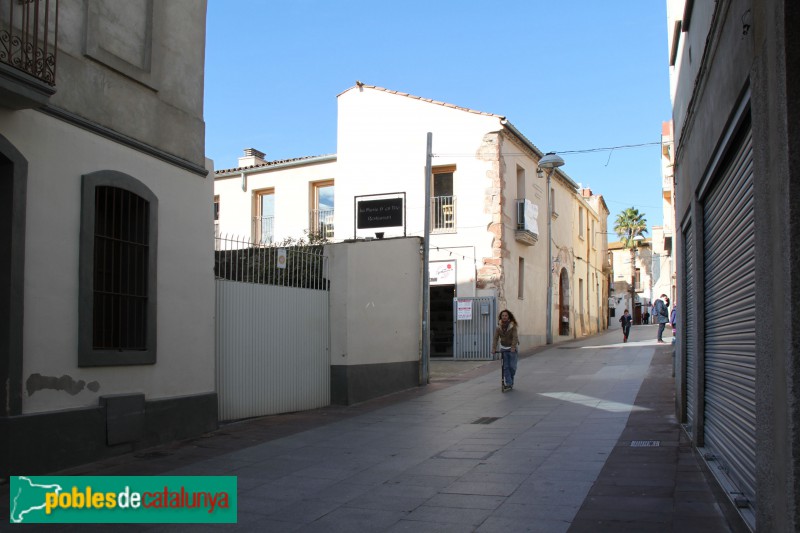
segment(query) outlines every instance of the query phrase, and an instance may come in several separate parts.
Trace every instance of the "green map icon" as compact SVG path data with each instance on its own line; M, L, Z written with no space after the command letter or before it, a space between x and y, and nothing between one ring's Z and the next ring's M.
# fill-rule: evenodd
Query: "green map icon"
M56 484L49 484L47 485L34 483L31 479L23 476L16 476L16 478L12 478L10 497L10 519L12 523L23 523L28 515L32 513L36 514L45 513L45 495L52 492L59 493L63 490L61 486Z

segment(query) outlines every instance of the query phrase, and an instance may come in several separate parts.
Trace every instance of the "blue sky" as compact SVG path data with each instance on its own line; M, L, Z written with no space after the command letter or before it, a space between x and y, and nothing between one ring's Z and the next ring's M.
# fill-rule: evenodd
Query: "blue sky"
M397 3L368 0L208 0L205 103L206 151L218 169L234 167L244 148L253 147L266 153L268 160L336 153L336 95L362 82L504 116L543 151L560 151L567 164L562 169L574 180L603 195L610 210L609 227L620 210L633 206L645 214L650 226L662 224L660 154L658 145L585 153L562 153L570 151L659 142L662 122L670 119L666 9L666 0L511 0L499 3L468 0L406 0Z

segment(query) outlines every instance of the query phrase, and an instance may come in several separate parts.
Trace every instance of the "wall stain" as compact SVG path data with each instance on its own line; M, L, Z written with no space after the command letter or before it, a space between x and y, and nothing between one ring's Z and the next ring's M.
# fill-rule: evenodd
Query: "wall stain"
M59 391L64 391L73 396L78 394L86 387L86 383L82 380L76 380L67 374L60 377L49 376L45 376L35 373L30 375L26 381L26 386L29 397L39 390L51 389ZM99 384L96 380L89 384L89 389L95 392L99 389Z

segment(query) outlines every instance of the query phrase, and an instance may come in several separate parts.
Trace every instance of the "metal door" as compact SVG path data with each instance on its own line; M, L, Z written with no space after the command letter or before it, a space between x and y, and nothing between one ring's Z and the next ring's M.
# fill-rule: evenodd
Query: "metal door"
M492 340L496 323L496 297L474 297L462 298L453 298L454 336L454 360L476 360L492 358Z
M689 226L684 233L683 244L683 253L685 268L685 283L681 305L681 312L685 315L685 319L681 322L683 329L678 331L680 337L686 353L685 376L685 383L686 429L689 434L693 435L693 422L695 418L697 388L696 379L696 351L695 344L696 340L695 279L695 243L693 231L693 227Z
M732 152L721 175L705 198L703 215L704 336L703 356L705 376L704 441L707 449L741 494L754 508L755 500L756 397L755 392L756 365L755 348L755 249L752 137L748 124L733 146Z

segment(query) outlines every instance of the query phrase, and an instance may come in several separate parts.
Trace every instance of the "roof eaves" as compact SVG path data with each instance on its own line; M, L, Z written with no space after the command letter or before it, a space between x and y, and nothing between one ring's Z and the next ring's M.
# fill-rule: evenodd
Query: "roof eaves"
M310 156L281 160L270 161L262 164L226 169L215 170L214 175L215 178L227 177L235 175L239 175L243 172L245 173L297 166L335 161L337 157L336 154L326 154L324 155Z
M337 97L355 88L361 89L366 88L406 97L445 107L485 116L495 117L504 120L504 116L463 107L453 104L422 97L373 85L369 85L358 82L355 86L349 88L338 95Z

